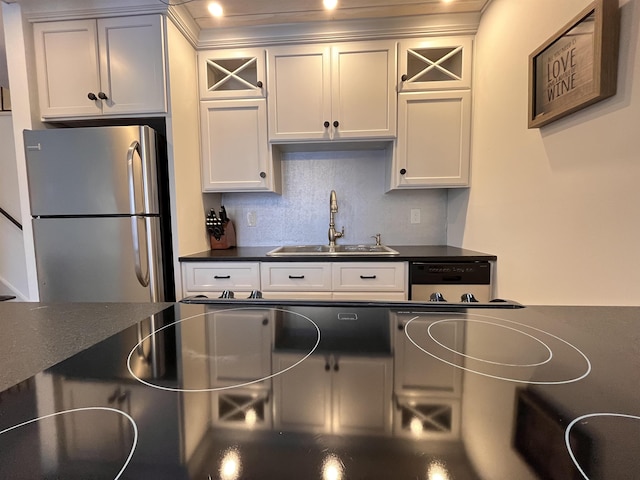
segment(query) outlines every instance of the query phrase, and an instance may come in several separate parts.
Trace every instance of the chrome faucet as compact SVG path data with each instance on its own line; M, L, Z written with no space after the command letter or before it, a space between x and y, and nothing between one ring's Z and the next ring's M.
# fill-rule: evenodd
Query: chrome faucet
M336 231L335 227L334 214L338 212L337 196L335 190L332 190L330 194L330 220L328 234L329 243L329 247L336 247L336 239L344 236L344 225L341 232Z

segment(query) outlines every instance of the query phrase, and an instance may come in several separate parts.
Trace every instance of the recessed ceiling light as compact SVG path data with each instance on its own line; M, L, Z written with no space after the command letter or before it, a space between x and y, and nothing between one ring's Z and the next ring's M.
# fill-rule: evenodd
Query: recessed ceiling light
M213 2L208 4L208 9L211 15L215 17L220 17L223 15L223 11L222 7L219 3Z
M336 8L338 1L336 0L323 0L323 4L325 8L326 9L331 10Z

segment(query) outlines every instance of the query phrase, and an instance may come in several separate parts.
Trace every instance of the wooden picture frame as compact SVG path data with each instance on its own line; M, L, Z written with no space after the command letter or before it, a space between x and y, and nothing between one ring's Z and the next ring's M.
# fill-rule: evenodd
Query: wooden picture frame
M538 128L599 101L616 94L619 38L619 15L618 0L596 0L529 56L529 95L528 128Z

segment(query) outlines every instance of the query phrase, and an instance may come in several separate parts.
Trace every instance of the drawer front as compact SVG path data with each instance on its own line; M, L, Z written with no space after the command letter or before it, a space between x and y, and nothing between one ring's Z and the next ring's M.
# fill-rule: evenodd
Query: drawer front
M331 291L331 263L325 263L287 262L283 263L277 263L267 264L263 263L261 269L262 291L266 292L273 291L287 291L291 292L300 291Z
M361 262L357 263L334 263L332 269L333 291L404 291L407 280L406 273L405 263L400 262L378 263Z
M260 284L259 263L243 262L232 263L224 262L206 262L202 263L184 263L184 274L185 290L192 292L216 292L226 290L235 290L248 291L260 289Z

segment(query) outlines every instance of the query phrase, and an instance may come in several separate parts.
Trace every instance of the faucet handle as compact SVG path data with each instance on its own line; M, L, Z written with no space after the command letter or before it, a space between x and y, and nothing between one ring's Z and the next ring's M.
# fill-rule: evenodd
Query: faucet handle
M375 234L377 235L372 235L371 238L374 238L376 242L376 246L380 246L381 244L381 234L379 233Z
M336 232L335 234L336 238L342 238L344 236L345 232L344 226L342 226L342 228L340 232Z

